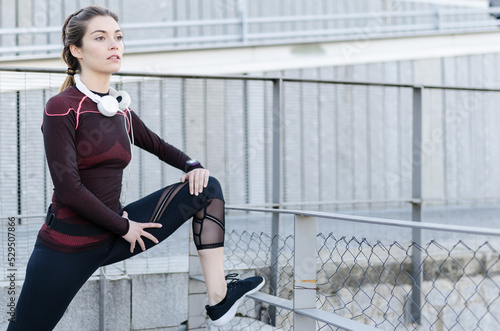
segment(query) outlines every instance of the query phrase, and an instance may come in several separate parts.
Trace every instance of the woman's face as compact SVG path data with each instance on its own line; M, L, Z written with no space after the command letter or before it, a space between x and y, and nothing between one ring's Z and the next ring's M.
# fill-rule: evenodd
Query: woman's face
M79 60L81 71L89 71L101 74L111 74L119 71L124 48L122 40L123 34L117 22L111 16L97 16L88 21L87 29L83 38L81 49L71 44L70 49L73 55Z

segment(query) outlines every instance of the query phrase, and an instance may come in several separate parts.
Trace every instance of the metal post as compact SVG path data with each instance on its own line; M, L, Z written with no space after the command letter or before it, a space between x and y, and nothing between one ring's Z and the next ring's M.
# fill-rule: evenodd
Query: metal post
M105 289L106 291L105 283L106 279L105 278L104 268L106 267L101 267L100 269L99 284L99 331L104 331L105 329Z
M299 309L316 308L316 242L317 224L315 217L299 215L295 215L294 234L294 274L293 307L294 311L293 316L293 326L294 330L305 330L309 331L316 330L316 319L295 313L295 309Z
M434 7L435 15L435 26L438 31L441 29L441 9L439 5L435 5Z
M273 80L273 158L272 201L274 209L280 209L281 195L280 183L281 177L281 108L282 86L282 79ZM279 263L278 264L279 244L280 213L273 213L272 218L272 230L271 257L270 294L274 296L278 296ZM276 307L269 306L270 324L274 326L276 325Z
M17 209L18 215L22 215L23 208L22 207L22 173L21 150L22 145L21 136L22 136L21 129L22 131L21 124L21 99L20 92L19 89L16 93L16 125L17 129L16 133L17 151ZM22 224L22 220L20 217L18 220L18 224Z
M239 0L239 16L241 23L241 40L243 44L246 44L247 40L248 31L248 27L246 11L246 0Z
M423 145L422 142L422 101L423 87L413 87L413 141L412 164L412 196L414 201L412 205L412 221L417 222L422 222L422 159L423 155L422 150ZM421 324L422 288L423 274L421 269L422 263L422 254L421 250L422 244L422 236L421 229L412 229L412 275L413 281L411 295L410 307L411 321L418 324Z
M206 300L206 288L204 283L189 277L188 292L188 321L187 330L206 330L205 308ZM195 276L202 275L202 269L197 250L193 238L192 230L191 229L189 240L189 271L188 269L189 276Z

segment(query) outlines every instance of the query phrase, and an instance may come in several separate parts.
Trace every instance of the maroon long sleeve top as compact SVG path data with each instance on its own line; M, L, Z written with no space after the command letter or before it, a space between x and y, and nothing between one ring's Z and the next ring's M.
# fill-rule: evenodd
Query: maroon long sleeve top
M111 117L106 117L99 113L96 103L73 86L50 98L46 105L42 125L42 130L47 161L54 187L51 210L59 220L77 226L96 227L91 236L67 235L50 228L44 223L38 234L39 241L49 247L60 251L71 252L89 249L103 245L114 237L126 235L129 225L128 220L120 215L121 207L120 200L123 170L131 160L131 148L129 138L133 134L133 141L135 145L157 156L161 160L183 171L185 164L189 158L186 154L166 142L148 128L144 123L133 111L129 110Z

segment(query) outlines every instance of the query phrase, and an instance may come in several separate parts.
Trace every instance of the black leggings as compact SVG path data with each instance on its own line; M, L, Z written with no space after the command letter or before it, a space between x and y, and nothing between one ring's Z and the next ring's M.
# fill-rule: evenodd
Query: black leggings
M15 322L10 322L7 331L17 331L45 331L52 330L62 317L66 309L76 294L92 274L100 267L124 260L142 252L141 247L137 243L134 252L130 254L130 243L118 236L113 241L99 248L73 253L66 253L53 250L43 245L37 241L27 266L26 277L16 308ZM179 183L166 187L124 207L131 220L139 222L160 222L163 226L159 228L150 228L146 230L151 233L160 241L166 239L187 220L193 216L193 231L195 243L198 249L222 247L224 243L224 202L221 188L219 182L211 176L207 188L198 196L190 195L187 182L183 184ZM151 240L143 237L146 249L155 245Z

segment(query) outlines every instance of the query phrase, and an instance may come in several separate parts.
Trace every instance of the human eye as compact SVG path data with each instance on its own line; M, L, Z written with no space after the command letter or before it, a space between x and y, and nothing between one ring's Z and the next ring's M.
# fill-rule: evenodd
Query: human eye
M104 36L99 36L94 39L100 41L105 39Z
M119 41L123 40L123 35L118 35L117 34L116 39Z

